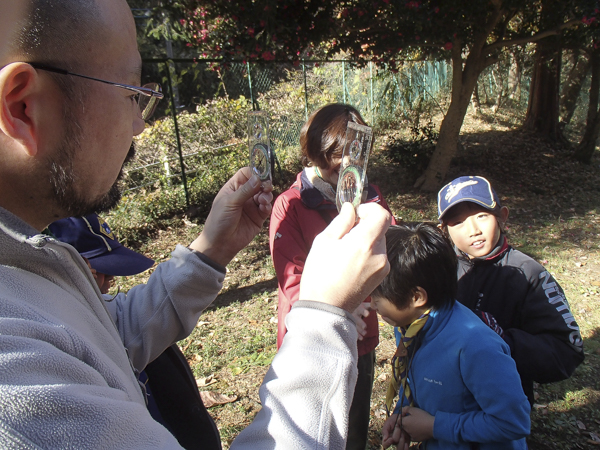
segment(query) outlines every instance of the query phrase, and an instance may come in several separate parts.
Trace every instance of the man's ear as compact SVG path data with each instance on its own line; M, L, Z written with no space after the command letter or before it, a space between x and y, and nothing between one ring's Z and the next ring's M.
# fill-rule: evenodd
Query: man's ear
M413 294L413 302L415 307L422 307L426 306L428 301L428 297L427 292L421 287L419 286L418 285Z
M38 103L34 94L40 79L35 69L26 63L12 63L0 70L0 132L20 144L26 153L30 156L36 155L38 150L36 133L37 127L34 118L35 111Z

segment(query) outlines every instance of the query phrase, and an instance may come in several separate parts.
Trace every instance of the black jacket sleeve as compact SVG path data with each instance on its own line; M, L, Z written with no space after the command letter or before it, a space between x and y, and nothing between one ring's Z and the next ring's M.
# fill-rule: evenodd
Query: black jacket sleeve
M529 287L520 310L518 327L505 327L505 339L511 348L512 355L517 365L518 370L522 377L542 383L558 381L568 378L584 358L582 340L579 329L562 289L550 273L535 261L530 259L522 263L523 276L527 277Z

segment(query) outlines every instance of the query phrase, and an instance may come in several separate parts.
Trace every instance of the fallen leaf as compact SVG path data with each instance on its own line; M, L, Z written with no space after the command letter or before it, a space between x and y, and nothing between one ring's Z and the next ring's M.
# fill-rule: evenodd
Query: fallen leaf
M205 406L209 408L215 405L219 405L233 402L237 400L237 396L228 396L212 391L200 391L200 395Z
M590 432L589 434L591 439L596 442L599 442L600 444L600 438L596 433Z
M212 374L210 376L202 378L196 379L197 386L199 387L203 387L211 385L217 382L217 381Z
M386 418L387 415L385 410L383 409L379 409L374 412L374 417L378 419Z
M584 423L578 420L575 422L577 423L577 427L581 430L586 430L586 427Z

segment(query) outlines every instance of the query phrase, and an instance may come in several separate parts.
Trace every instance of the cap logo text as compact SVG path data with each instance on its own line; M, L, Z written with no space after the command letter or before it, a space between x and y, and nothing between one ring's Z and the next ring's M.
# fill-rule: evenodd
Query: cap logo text
M467 181L454 185L450 185L445 196L445 200L449 202L464 188L468 186L478 184L478 181L474 180L469 180L471 181Z

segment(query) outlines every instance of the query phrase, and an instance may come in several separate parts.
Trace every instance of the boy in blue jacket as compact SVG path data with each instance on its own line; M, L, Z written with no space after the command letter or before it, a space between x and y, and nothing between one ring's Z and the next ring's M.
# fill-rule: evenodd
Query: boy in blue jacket
M530 406L523 392L518 374L507 344L475 315L455 300L457 259L451 244L434 226L427 224L391 226L386 235L390 273L372 294L372 308L378 311L384 321L400 329L400 343L393 360L394 387L401 392L393 414L385 423L382 431L384 449L395 443L400 450L406 450L412 440L422 442L422 449L527 449L525 438L530 432ZM390 407L396 392L388 392L388 407Z
M487 179L477 176L462 176L447 184L438 192L438 215L440 226L454 244L458 259L458 282L457 301L473 311L508 344L520 375L523 389L532 405L534 400L533 382L545 383L563 380L569 377L584 359L583 344L579 328L563 291L558 283L544 267L532 258L511 247L503 230L509 212L506 206L502 206L498 196Z

